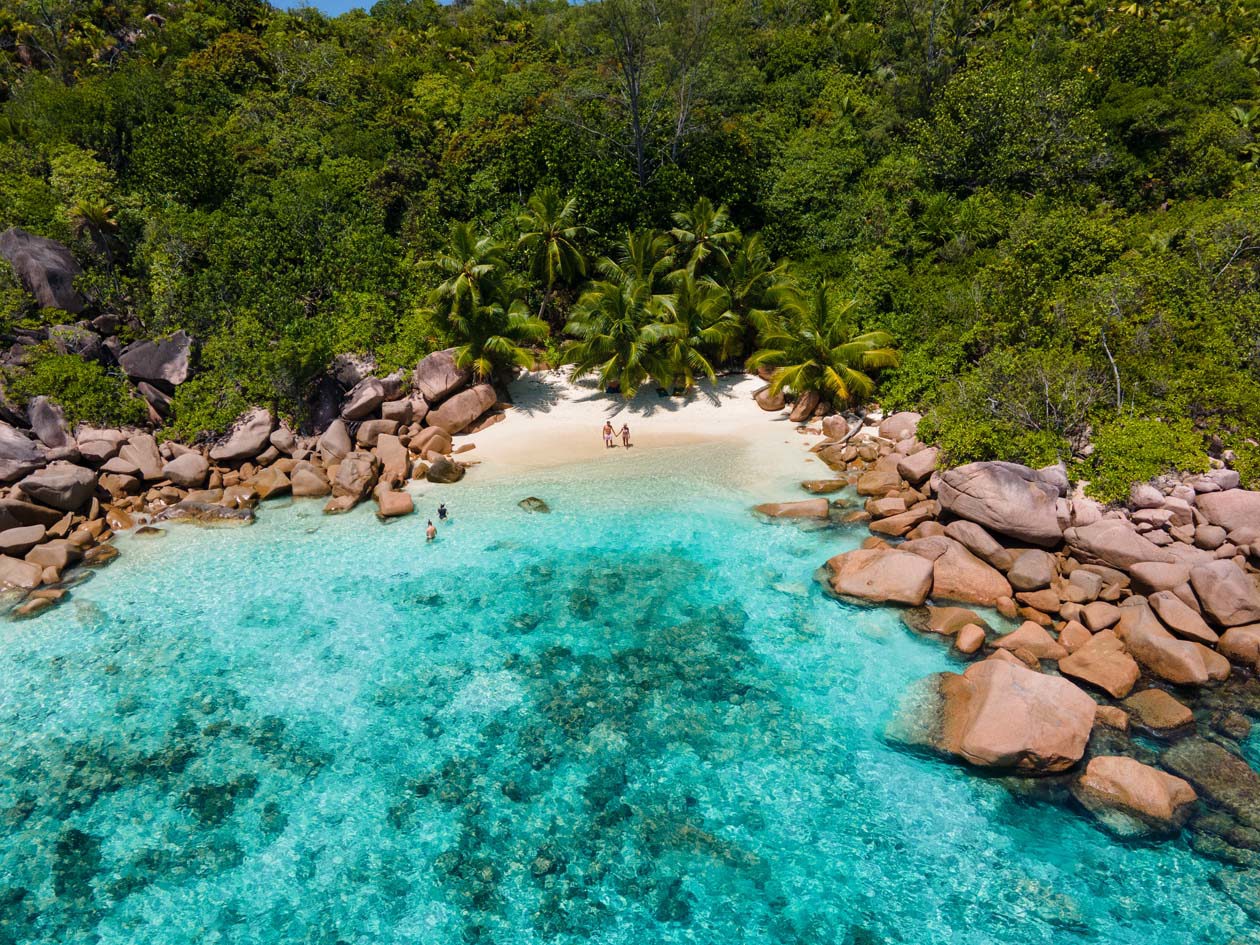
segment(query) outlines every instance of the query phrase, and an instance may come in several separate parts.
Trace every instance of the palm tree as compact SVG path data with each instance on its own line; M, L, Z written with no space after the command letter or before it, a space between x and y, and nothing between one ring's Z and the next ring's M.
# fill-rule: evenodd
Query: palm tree
M750 369L766 366L775 367L769 386L773 394L788 390L798 395L813 391L840 405L856 405L871 397L875 389L875 382L868 372L899 365L900 355L891 345L893 337L883 330L856 334L846 316L855 304L852 300L838 307L832 306L828 284L824 281L809 296L795 289L784 290L782 303L785 319L783 329L763 338L763 347L747 360Z
M542 341L550 334L547 324L541 319L530 315L507 274L502 245L487 236L479 236L471 224L457 222L452 228L448 245L421 265L444 277L428 297L437 314L445 318L457 340L455 359L459 367L471 370L479 380L487 380L512 367L533 367L533 353L525 346Z
M701 375L714 382L716 375L711 359L727 350L741 329L738 320L729 314L721 291L712 285L695 279L689 272L682 270L675 274L675 292L663 297L658 319L647 327L646 334L652 341L662 364L668 367L673 390L689 389Z
M741 239L727 257L728 264L720 279L707 275L704 281L721 291L726 316L739 324L740 331L732 335L726 349L720 354L724 360L755 349L757 339L777 333L781 328L781 308L779 297L787 275L786 263L774 264L759 235Z
M556 188L544 188L529 199L525 211L517 217L521 231L517 246L528 252L531 275L546 287L537 317L543 317L557 282L570 283L586 275L587 267L585 258L576 244L578 237L589 230L574 223L577 205L575 199L564 200Z
M433 269L444 279L430 294L429 300L439 313L452 320L461 315L466 316L486 300L494 301L503 291L506 269L503 258L503 247L488 236L479 236L470 223L455 223L452 227L447 246L421 264L424 268Z
M535 364L534 352L526 345L538 344L549 336L549 326L541 319L531 315L522 300L515 300L506 305L498 299L457 312L449 320L456 337L463 340L455 349L454 355L457 367L472 371L477 380L485 381L501 375L514 366L530 370Z
M619 388L624 397L631 399L648 376L662 381L670 374L658 355L652 329L659 303L646 282L636 278L628 278L621 282L606 280L593 282L575 306L565 331L577 339L564 346L564 363L572 365L571 375L574 380L593 371L604 389Z
M672 214L676 225L670 232L687 271L697 276L710 260L715 261L720 268L727 264L726 248L737 243L741 234L731 223L728 210L725 206L714 207L708 197L700 197L690 210Z
M638 231L629 231L623 241L617 245L614 255L600 259L597 265L599 271L607 280L620 285L630 280L640 281L653 293L659 292L673 266L674 259L667 236L646 228Z

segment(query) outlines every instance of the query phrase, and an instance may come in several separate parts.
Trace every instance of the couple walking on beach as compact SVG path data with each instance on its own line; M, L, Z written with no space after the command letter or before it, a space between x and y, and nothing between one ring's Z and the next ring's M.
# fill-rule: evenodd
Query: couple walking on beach
M628 424L624 424L620 431L615 431L611 421L606 421L603 430L603 436L606 448L611 448L615 446L615 436L620 435L624 447L628 448L631 446L630 441L630 429Z

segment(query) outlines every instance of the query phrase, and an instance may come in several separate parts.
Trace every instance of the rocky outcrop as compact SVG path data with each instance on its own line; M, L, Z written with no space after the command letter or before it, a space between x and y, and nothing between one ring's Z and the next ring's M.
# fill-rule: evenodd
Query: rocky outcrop
M1260 829L1260 776L1242 759L1215 743L1199 737L1190 737L1175 742L1160 758L1161 764L1170 771L1189 782L1205 800L1243 825L1254 830Z
M184 500L173 505L158 514L154 519L154 523L181 522L210 527L233 527L252 524L254 520L253 509L241 508L232 508L222 505L189 500Z
M427 423L432 427L441 429L451 435L458 434L484 413L494 406L497 400L493 387L483 383L454 395L432 410L427 417Z
M172 389L187 380L190 374L193 339L181 330L163 339L134 342L123 349L118 358L122 370L133 380L154 383Z
M1204 612L1217 624L1225 628L1260 622L1260 590L1254 577L1245 573L1232 560L1216 560L1198 565L1190 571L1191 584Z
M1122 836L1175 832L1187 819L1197 798L1195 791L1187 781L1130 758L1119 756L1099 756L1091 759L1085 770L1073 786L1073 796L1108 828Z
M0 257L6 260L25 289L32 294L41 307L59 309L72 313L80 313L86 305L84 297L74 286L74 280L82 274L82 269L67 247L56 241L37 236L19 228L13 227L0 234Z
M74 511L84 506L92 496L96 485L96 475L89 469L66 462L56 462L26 477L19 484L22 493L35 502L64 511Z
M778 503L766 503L756 506L753 510L758 514L769 518L782 519L801 519L826 520L830 513L830 503L824 498Z
M770 386L765 386L754 394L754 400L762 410L769 412L778 412L784 410L786 406L786 398L782 392L772 393Z
M1122 698L1128 695L1141 676L1137 662L1124 650L1124 645L1112 631L1104 630L1092 636L1072 653L1059 660L1059 671L1064 675L1102 690L1114 698Z
M322 468L310 462L303 460L296 463L290 473L291 494L295 497L322 497L328 495L331 491L331 486Z
M381 482L374 491L374 495L377 505L377 516L382 519L399 517L411 514L414 510L414 504L412 498L407 492L391 488L388 483Z
M924 603L932 587L933 563L915 554L893 549L858 549L837 555L827 562L832 590L839 595L873 603L893 603L918 606Z
M1260 529L1260 492L1247 491L1235 488L1223 491L1201 494L1196 497L1195 506L1207 520L1209 524L1223 527L1227 532L1240 531L1244 529Z
M354 447L348 431L343 421L337 419L332 422L318 439L317 447L321 457L326 465L331 465L341 461Z
M932 595L934 599L951 600L988 606L993 606L1001 597L1009 597L1012 591L1011 586L1001 573L970 553L961 544L944 538L949 544L945 553L935 559L933 572Z
M1202 656L1194 643L1173 637L1160 623L1145 602L1120 608L1122 614L1114 632L1130 654L1146 669L1159 678L1179 685L1202 685L1208 681L1209 675Z
M1150 730L1160 733L1180 728L1193 723L1194 716L1191 710L1164 690L1152 688L1135 693L1124 700L1123 706L1135 721Z
M48 461L47 451L34 441L7 423L0 421L0 482L11 483L16 481L46 465Z
M237 463L255 458L270 446L270 435L275 426L275 422L270 412L264 408L254 408L239 419L227 439L211 449L209 458L218 463Z
M1148 562L1174 563L1175 559L1169 552L1155 545L1137 532L1129 521L1119 518L1101 520L1091 525L1067 529L1063 536L1070 549L1087 560L1095 560L1112 567L1126 571L1137 564Z
M417 364L412 376L412 385L430 406L436 405L468 385L471 379L471 372L456 367L454 354L455 348L434 352L426 356Z
M205 485L209 472L209 462L202 454L194 451L188 451L167 462L162 468L162 475L175 485L187 489L200 489Z
M1060 517L1058 488L1044 480L1036 471L1012 463L980 461L941 473L937 492L942 509L956 516L979 524L992 531L1039 546L1055 547L1063 539L1063 523Z
M1247 626L1240 626L1229 629L1221 636L1218 647L1219 652L1232 661L1251 668L1253 672L1260 673L1260 623Z
M62 408L43 396L38 396L31 399L27 406L27 415L32 431L44 446L53 449L65 447L71 443Z
M465 468L460 464L443 456L431 463L425 474L426 480L430 482L448 484L460 481L465 473Z
M908 744L923 746L981 767L1010 770L1027 775L1050 774L1068 769L1082 758L1094 723L1096 703L1069 680L1040 673L1007 661L986 660L971 666L961 676L944 672L921 682L904 700L888 730L889 737Z
M878 429L880 436L895 443L901 440L914 438L918 425L922 418L921 414L910 411L903 412L894 413L880 422Z
M332 484L332 497L323 511L330 513L345 512L367 498L376 483L380 466L379 461L375 455L367 452L353 452L346 455L339 464L337 474Z

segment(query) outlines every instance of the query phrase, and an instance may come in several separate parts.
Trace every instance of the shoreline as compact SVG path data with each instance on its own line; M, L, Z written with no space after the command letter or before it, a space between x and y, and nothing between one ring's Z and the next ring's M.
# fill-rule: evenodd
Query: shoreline
M716 385L701 384L681 396L661 396L648 387L629 400L599 391L590 379L572 383L560 371L527 372L509 386L513 402L505 408L503 420L466 437L476 448L460 456L484 462L477 478L494 478L536 472L573 464L624 459L627 452L617 435L614 448L605 448L600 432L606 420L619 431L623 423L631 426L631 453L637 459L656 450L712 443L758 453L758 468L749 472L749 483L771 474L808 473L808 443L785 411L764 412L753 399L753 393L765 384L753 375L740 374L719 377Z

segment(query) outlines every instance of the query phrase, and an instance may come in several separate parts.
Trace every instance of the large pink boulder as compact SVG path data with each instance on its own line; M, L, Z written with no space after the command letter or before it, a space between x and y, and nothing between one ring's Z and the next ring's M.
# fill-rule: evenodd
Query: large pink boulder
M895 603L918 606L924 603L932 587L933 562L914 554L893 549L858 549L837 555L827 562L831 587L836 594L877 603Z
M907 481L917 486L927 480L935 470L939 455L939 450L933 447L923 449L902 458L897 462L897 470L900 476Z
M1245 572L1230 559L1221 559L1198 565L1191 570L1190 577L1191 584L1204 612L1220 626L1229 627L1260 622L1260 588L1253 577Z
M1255 625L1232 627L1221 636L1218 646L1219 652L1233 661L1250 667L1254 671L1260 674L1260 623Z
M1032 776L1061 772L1078 762L1083 755L1095 719L1096 705L1092 698L1067 679L1034 671L1012 661L989 659L973 665L961 675L942 673L924 680L907 695L888 729L889 736L902 742L928 747L981 767L1007 769Z
M1209 680L1209 672L1197 644L1175 638L1163 626L1149 607L1144 602L1120 608L1121 616L1115 628L1115 633L1127 650L1140 664L1157 677L1181 685L1201 685Z
M413 371L412 384L430 406L435 405L466 386L471 378L470 372L457 367L455 361L454 348L433 352L421 360Z
M1099 561L1114 568L1126 570L1141 562L1158 562L1171 563L1175 561L1172 554L1139 535L1134 527L1126 519L1114 518L1102 520L1091 525L1067 529L1063 536L1068 545L1078 556Z
M1123 644L1111 630L1104 630L1092 636L1073 652L1059 661L1059 670L1062 674L1089 684L1103 690L1115 698L1122 698L1130 692L1140 677L1140 671L1136 662L1125 650Z
M1208 645L1215 645L1219 637L1207 624L1200 615L1171 591L1165 590L1149 596L1148 601L1164 625L1177 636Z
M753 511L770 518L827 520L830 510L830 505L827 499L822 498L778 503L764 503L755 507Z
M1099 756L1091 759L1082 775L1073 787L1073 795L1109 829L1126 836L1151 832L1169 832L1177 830L1188 816L1197 797L1193 787L1184 780L1124 756Z
M56 241L35 235L16 227L12 227L0 234L0 256L10 264L16 277L35 298L40 307L61 309L71 313L80 313L88 302L74 286L74 280L83 273L80 265L66 246Z
M878 428L880 436L894 442L915 436L918 425L922 418L921 414L910 411L903 411L889 416L880 423Z
M1063 522L1067 515L1066 504L1060 514L1058 486L1049 482L1039 472L1017 464L1001 462L979 462L944 471L939 477L937 493L942 508L955 516L980 524L990 530L1040 546L1053 547L1063 539Z
M1260 528L1260 492L1237 489L1199 494L1195 500L1196 507L1207 519L1210 524L1220 526L1231 532L1248 527L1253 528Z
M989 606L995 605L998 599L1012 596L1012 586L1001 573L972 554L961 544L946 538L940 538L949 543L948 549L935 560L932 595L936 599L952 600Z
M231 464L253 459L270 446L270 435L275 426L275 422L270 412L264 408L255 408L239 418L229 436L222 442L211 449L209 456L211 460L217 463Z
M429 426L439 428L452 435L459 433L496 403L497 397L491 384L482 383L452 396L430 412L425 420Z

